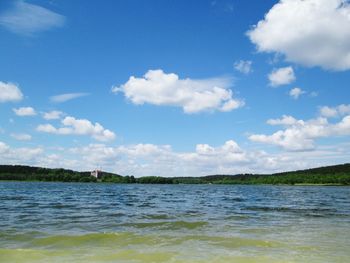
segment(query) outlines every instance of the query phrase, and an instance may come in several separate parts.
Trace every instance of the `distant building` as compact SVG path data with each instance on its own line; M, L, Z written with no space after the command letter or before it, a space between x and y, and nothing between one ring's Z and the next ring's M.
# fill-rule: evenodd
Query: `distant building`
M92 171L91 172L91 176L96 177L94 178L100 179L102 176L102 171L97 169L96 169Z

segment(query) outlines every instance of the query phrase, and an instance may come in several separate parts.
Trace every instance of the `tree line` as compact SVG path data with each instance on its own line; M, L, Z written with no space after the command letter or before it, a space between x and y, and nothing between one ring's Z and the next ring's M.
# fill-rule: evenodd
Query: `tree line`
M337 165L304 170L272 174L250 174L228 175L215 175L200 177L165 177L151 176L136 178L133 176L122 176L117 174L102 172L101 178L97 179L88 172L79 172L61 168L55 169L16 165L0 165L0 180L32 181L61 182L85 182L128 183L153 184L280 184L293 185L297 184L350 185L350 164L345 164L341 165Z

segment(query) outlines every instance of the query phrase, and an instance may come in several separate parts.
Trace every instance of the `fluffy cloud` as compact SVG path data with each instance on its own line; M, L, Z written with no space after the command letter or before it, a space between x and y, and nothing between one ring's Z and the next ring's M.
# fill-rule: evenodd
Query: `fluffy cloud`
M8 151L10 147L6 144L5 143L0 141L0 153L2 154Z
M251 171L252 168L248 168L252 160L256 160L255 154L250 154L244 151L232 140L225 142L223 146L215 147L205 144L198 144L193 152L176 152L172 150L171 146L167 145L140 144L115 147L109 147L102 144L91 144L85 147L72 148L70 152L82 156L84 162L91 165L91 168L101 165L104 167L112 167L122 174L133 174L137 176L155 175L160 176L192 176L205 175L217 173L236 173L246 171Z
M69 101L77 98L84 97L90 95L89 93L68 93L64 94L61 94L53 96L50 97L50 101L56 103L61 103Z
M0 81L0 103L5 102L14 102L19 101L23 99L23 95L21 91L18 87L18 86L12 83L7 83Z
M88 170L100 166L104 169L111 170L124 175L147 176L151 175L172 177L177 176L200 176L212 174L264 173L291 170L321 165L322 162L317 161L326 153L312 152L307 154L301 153L293 153L269 154L263 151L249 151L242 149L234 140L229 140L222 145L217 147L206 144L198 144L193 151L185 152L176 152L168 145L139 144L135 145L127 145L116 147L110 147L103 144L92 144L83 147L71 148L69 152L71 154L78 155L81 159L77 162L82 164L83 167L88 167ZM342 152L336 153L332 152L332 158L339 158L339 156L349 156L348 152Z
M55 134L64 135L87 135L99 141L110 141L115 139L115 134L98 123L93 124L89 120L83 119L77 119L70 116L66 116L62 121L63 127L57 128L50 124L42 124L37 127L37 131Z
M306 93L306 92L299 88L294 88L290 90L289 95L291 97L294 99L298 99L301 95Z
M301 120L297 120L290 116L283 116L282 119L270 119L267 123L271 125L282 125L286 127L284 130L277 131L271 135L258 134L254 134L248 137L251 141L256 142L270 144L279 146L288 151L300 151L315 150L315 139L321 138L339 136L350 136L350 115L346 115L343 119L336 123L332 123L328 122L327 118L321 117L307 121Z
M43 149L39 147L31 148L12 148L8 145L5 143L0 141L0 151L1 155L0 158L0 163L3 164L13 164L17 163L26 164L33 164L33 160L34 162L44 151Z
M329 118L337 117L342 116L348 114L350 114L350 104L348 105L343 104L336 107L329 107L327 106L321 107L320 112L321 116L323 116Z
M350 8L348 0L281 0L271 8L263 20L259 21L255 27L247 33L250 39L257 47L258 51L263 52L274 52L284 54L288 61L299 63L308 66L319 66L326 69L337 70L345 70L350 69Z
M206 144L197 144L193 151L181 152L176 152L168 145L141 144L113 147L102 144L94 144L73 148L53 148L47 149L38 147L30 148L14 148L0 141L0 164L22 164L55 168L62 167L82 171L91 170L101 166L103 170L125 175L146 176L152 175L159 176L200 176L212 174L262 173L268 173L307 168L339 163L348 161L350 157L350 144L345 144L323 147L315 151L301 152L289 152L269 153L259 150L244 150L232 139L219 146L214 146Z
M47 120L51 120L60 119L63 114L63 112L59 111L49 111L51 112L47 112L43 113L43 118Z
M185 113L195 113L203 111L212 111L216 110L223 111L230 111L244 105L243 101L233 98L233 94L229 87L232 83L229 79L223 78L195 80L191 79L181 79L174 73L167 74L160 70L149 70L141 79L133 76L124 84L118 87L111 88L114 93L122 92L132 103L140 105L147 103L157 105L166 105L182 107Z
M249 61L241 60L234 63L234 68L238 71L244 74L249 74L252 70L252 61Z
M35 116L37 114L35 110L31 107L21 107L19 108L15 108L13 109L14 113L18 116Z
M23 0L19 0L14 2L13 8L0 14L0 25L13 32L18 34L25 35L31 35L37 32L49 30L49 29L62 26L64 24L65 20L64 16L60 15L40 6L32 4L27 3Z
M282 85L286 85L291 83L296 80L293 68L289 66L289 67L280 68L278 69L274 69L268 76L270 83L271 86L273 87L277 87Z
M11 136L13 138L20 141L28 141L32 139L32 136L28 134L22 133L12 133Z
M294 117L286 115L283 115L281 119L269 119L267 122L267 124L272 125L277 125L290 126L300 124L304 124L304 121L295 119Z

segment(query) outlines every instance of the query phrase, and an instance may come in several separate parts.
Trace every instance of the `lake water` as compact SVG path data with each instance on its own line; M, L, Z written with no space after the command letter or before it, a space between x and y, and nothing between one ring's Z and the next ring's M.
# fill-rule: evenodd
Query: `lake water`
M306 263L320 262L335 263L350 262L350 187L280 186L183 185L135 185L19 182L0 182L0 262L133 262L190 262L277 263L301 262Z

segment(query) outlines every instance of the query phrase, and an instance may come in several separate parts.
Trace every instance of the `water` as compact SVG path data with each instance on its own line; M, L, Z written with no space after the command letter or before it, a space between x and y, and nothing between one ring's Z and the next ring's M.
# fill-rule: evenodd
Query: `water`
M231 186L209 185L128 185L106 184L0 182L0 262L124 262L128 263L147 262L172 262L176 263L191 262L218 262L251 263L332 262L350 262L350 187Z

